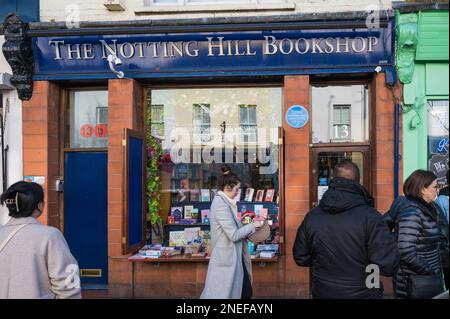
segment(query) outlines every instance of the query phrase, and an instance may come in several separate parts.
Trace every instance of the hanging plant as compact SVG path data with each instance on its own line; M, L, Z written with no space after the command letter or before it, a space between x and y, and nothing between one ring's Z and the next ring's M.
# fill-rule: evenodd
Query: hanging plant
M148 210L147 220L154 224L161 220L160 213L161 206L160 205L160 201L162 185L160 176L159 165L163 153L160 139L156 138L151 135L151 106L149 101L147 111L147 134L146 138L147 146L147 158L146 181L146 190Z

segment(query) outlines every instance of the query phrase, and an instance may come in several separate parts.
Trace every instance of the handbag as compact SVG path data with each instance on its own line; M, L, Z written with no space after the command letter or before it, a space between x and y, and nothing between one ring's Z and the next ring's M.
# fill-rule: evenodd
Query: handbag
M248 237L248 240L255 244L256 245L265 240L270 236L270 227L267 221L264 221L264 222L263 226L254 233Z
M409 275L407 279L407 290L409 298L414 299L429 299L434 297L445 291L443 277L438 274L434 275Z

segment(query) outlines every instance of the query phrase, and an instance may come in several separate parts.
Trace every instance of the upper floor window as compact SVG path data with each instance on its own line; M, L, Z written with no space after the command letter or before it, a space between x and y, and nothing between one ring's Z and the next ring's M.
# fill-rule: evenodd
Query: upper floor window
M240 129L240 139L241 143L257 143L257 126L256 109L256 105L246 104L239 105Z
M194 104L194 118L193 133L194 143L201 144L205 142L209 142L211 139L211 134L210 129L211 125L210 108L210 104L200 103L202 104Z
M156 104L158 105L151 105L151 125L150 129L151 131L151 135L158 138L162 140L164 140L164 105L160 104Z
M145 0L145 5L183 5L206 4L253 4L274 3L285 3L287 0Z

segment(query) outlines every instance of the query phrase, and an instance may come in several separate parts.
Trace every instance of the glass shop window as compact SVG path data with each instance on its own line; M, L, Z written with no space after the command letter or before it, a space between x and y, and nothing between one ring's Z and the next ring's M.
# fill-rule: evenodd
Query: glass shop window
M66 123L68 124L67 130L71 133L67 134L69 140L65 143L71 148L106 148L108 140L108 90L96 90L94 91L71 91L69 95L68 111L66 114L71 115Z
M279 245L278 212L279 178L278 174L279 138L278 128L282 126L282 89L278 87L259 88L255 87L239 88L154 89L150 91L150 104L163 106L164 119L162 131L164 135L160 140L162 153L159 165L160 180L162 185L160 200L160 213L164 226L165 235L164 245L173 246L178 244L176 237L183 224L195 220L195 225L204 230L208 229L208 214L211 203L218 190L218 180L221 174L221 167L225 162L241 179L240 194L235 198L238 203L238 214L251 211L257 215L264 212L274 221L273 234L266 243Z
M369 141L369 116L368 87L365 85L336 85L332 86L312 86L312 137L313 143L336 143L345 142L349 143Z
M437 175L438 179L438 183L443 184L447 183L445 174L449 167L449 104L448 100L431 100L427 102L428 125L428 132L427 136L428 146L428 169Z

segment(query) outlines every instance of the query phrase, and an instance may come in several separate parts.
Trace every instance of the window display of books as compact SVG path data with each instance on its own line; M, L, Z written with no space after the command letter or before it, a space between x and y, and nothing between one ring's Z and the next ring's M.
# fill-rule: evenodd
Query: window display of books
M175 186L176 196L171 196L171 205L169 210L170 218L167 219L168 223L165 225L164 240L164 244L172 247L179 246L185 247L189 245L188 252L195 256L197 253L201 255L206 254L210 247L207 241L200 239L201 247L197 250L187 241L192 241L193 237L184 238L176 231L182 231L184 225L193 229L199 225L202 232L209 228L211 211L210 209L212 202L217 194L217 183L212 182L217 176L198 164L189 164L186 172L178 172L176 176L171 177L171 185ZM238 217L245 213L250 214L256 220L268 220L271 231L270 236L263 242L259 246L266 244L278 245L280 242L280 229L278 221L278 211L279 209L277 201L279 197L278 190L273 183L258 181L253 185L247 182L243 182L243 187L234 199L237 201L238 211ZM253 253L252 258L272 258L278 254L278 249L270 251L265 250L261 257L262 250L259 248ZM198 233L196 237L202 237ZM185 235L190 232L188 230Z

